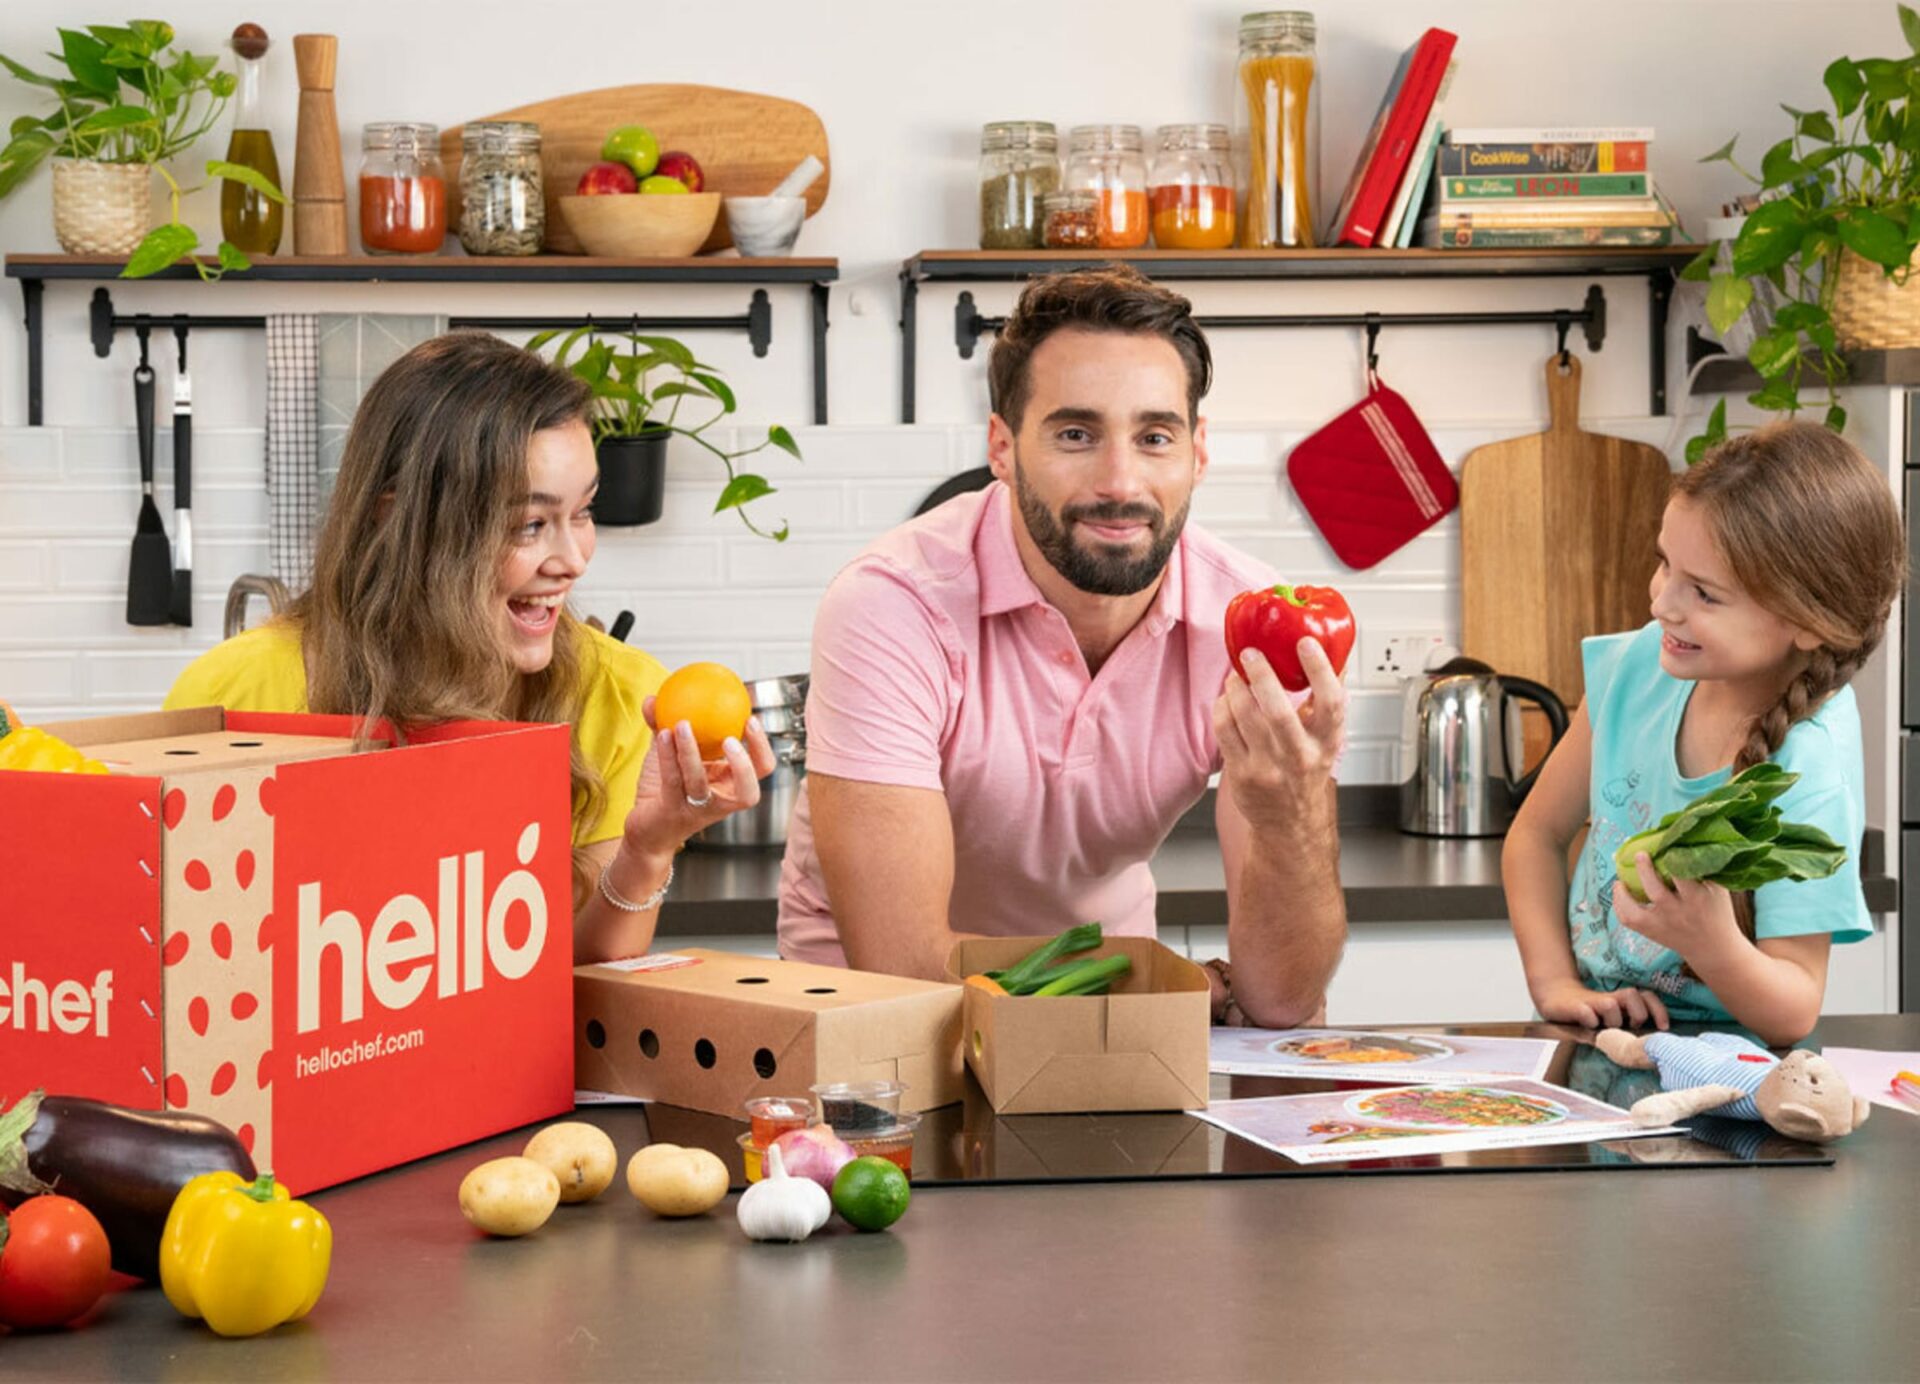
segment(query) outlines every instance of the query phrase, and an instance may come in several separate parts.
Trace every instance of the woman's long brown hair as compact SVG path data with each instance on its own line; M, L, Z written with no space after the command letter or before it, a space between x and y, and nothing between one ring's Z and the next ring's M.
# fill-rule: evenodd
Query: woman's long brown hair
M1762 607L1821 640L1773 705L1755 718L1733 765L1735 774L1776 755L1792 725L1811 716L1858 672L1884 638L1890 608L1906 579L1906 546L1900 516L1887 479L1860 451L1823 425L1786 421L1728 439L1677 478L1673 492L1698 506L1737 583ZM1750 897L1743 897L1739 911L1743 928L1752 936Z
M536 674L516 670L498 632L498 575L527 502L529 445L535 432L587 419L592 397L585 383L530 352L480 332L455 332L421 343L384 371L367 392L351 424L333 496L316 544L313 582L289 613L300 625L311 710L390 721L403 737L407 727L463 719L576 723L591 674L592 645L579 622L563 610L555 629L552 663ZM601 781L574 734L570 770L574 832L597 819L605 799Z

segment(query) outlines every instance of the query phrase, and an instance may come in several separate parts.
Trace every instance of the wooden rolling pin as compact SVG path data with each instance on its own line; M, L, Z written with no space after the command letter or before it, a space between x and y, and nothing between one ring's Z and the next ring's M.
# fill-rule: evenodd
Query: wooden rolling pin
M300 88L293 183L294 253L302 255L346 255L348 247L344 176L334 91L338 41L333 35L295 35L293 45Z

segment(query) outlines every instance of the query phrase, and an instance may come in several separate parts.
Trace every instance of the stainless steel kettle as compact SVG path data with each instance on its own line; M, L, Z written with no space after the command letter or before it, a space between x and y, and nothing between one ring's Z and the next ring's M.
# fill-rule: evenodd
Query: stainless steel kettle
M1456 658L1428 674L1407 679L1403 685L1400 804L1400 828L1407 833L1445 837L1480 837L1504 835L1539 770L1515 776L1523 756L1517 700L1532 701L1542 708L1551 723L1553 745L1557 745L1569 726L1563 702L1547 687L1527 679L1497 674L1489 666L1469 658Z

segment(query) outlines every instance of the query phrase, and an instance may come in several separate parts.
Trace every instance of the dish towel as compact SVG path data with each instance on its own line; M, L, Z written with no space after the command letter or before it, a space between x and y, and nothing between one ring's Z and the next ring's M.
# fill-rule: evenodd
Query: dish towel
M318 359L318 318L312 314L269 314L267 320L266 486L270 504L269 553L271 572L295 594L305 590L311 574L313 533L319 511L317 397Z

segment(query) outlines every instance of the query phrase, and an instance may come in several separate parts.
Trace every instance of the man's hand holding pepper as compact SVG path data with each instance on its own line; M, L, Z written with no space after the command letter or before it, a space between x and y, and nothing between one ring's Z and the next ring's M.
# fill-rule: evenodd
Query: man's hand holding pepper
M1346 690L1319 641L1305 636L1298 641L1298 656L1309 681L1310 695L1297 708L1264 655L1250 647L1240 653L1244 678L1230 674L1213 710L1213 721L1223 758L1223 784L1248 822L1257 828L1335 834L1335 804L1329 789L1332 769L1345 742Z

